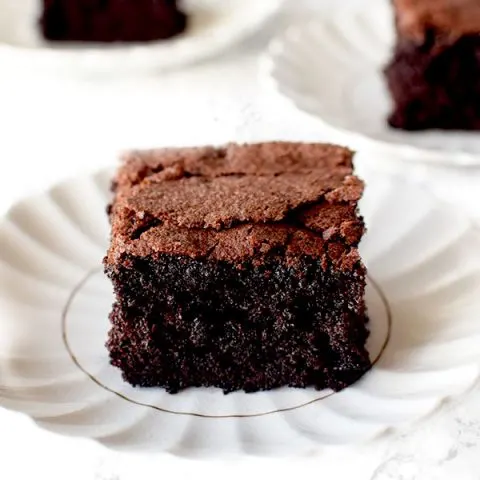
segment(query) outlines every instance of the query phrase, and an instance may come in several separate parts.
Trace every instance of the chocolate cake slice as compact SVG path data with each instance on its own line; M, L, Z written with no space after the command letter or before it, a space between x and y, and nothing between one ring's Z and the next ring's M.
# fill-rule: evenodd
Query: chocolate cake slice
M352 172L352 152L344 148L321 144L266 143L251 145L157 150L130 153L120 168L114 182L115 197L110 212L112 231L111 244L104 263L107 274L113 282L116 299L111 315L111 329L107 345L113 365L122 370L125 380L136 386L161 386L173 393L187 387L216 386L228 392L236 390L251 392L283 386L342 389L362 376L371 366L365 345L368 334L364 296L367 275L357 249L365 227L357 212L357 203L362 194L363 184Z
M147 42L169 38L184 31L186 27L186 16L177 6L177 0L43 0L43 11L40 23L45 39L53 41L110 42Z
M386 77L395 106L389 121L392 127L408 130L441 129L476 130L480 129L480 0L394 0L398 37L392 61L386 68Z

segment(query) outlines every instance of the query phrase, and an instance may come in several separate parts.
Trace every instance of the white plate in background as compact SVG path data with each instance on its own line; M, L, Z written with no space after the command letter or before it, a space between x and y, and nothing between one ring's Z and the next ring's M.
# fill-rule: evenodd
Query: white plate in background
M371 0L369 8L335 9L330 13L291 27L272 42L261 63L261 75L267 85L298 108L317 117L325 124L344 134L346 143L355 148L382 147L386 161L390 157L413 161L458 166L480 165L480 132L438 131L407 132L391 128L387 123L387 117L393 107L383 76L383 69L389 60L395 37L392 7L387 0Z
M377 436L389 429L410 424L432 412L442 400L465 392L479 377L480 305L480 237L468 220L412 184L386 177L367 178L368 186L361 206L369 231L360 247L371 276L367 296L372 333L368 346L376 364L358 383L338 394L290 388L252 394L236 393L225 396L219 389L189 389L173 396L160 389L137 389L124 383L118 370L110 366L104 346L112 297L111 287L101 272L101 261L106 250L109 228L105 213L111 170L59 184L46 193L23 201L13 207L0 226L0 406L30 415L41 427L66 435L92 438L109 447L126 451L154 452L167 451L186 456L218 456L228 454L291 454L316 452L323 445L359 443Z
M280 9L284 0L187 0L183 1L184 9L189 15L190 25L184 33L172 38L155 42L134 44L99 44L47 42L42 38L38 23L41 13L41 0L0 0L0 52L11 55L18 63L27 65L31 68L40 67L59 69L67 71L132 72L154 69L158 70L178 67L210 57L220 53L255 32Z

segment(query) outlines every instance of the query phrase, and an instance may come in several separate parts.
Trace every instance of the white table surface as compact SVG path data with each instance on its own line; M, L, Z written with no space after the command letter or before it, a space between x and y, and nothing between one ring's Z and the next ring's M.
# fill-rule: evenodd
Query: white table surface
M338 0L292 0L282 16L254 39L221 57L177 72L126 78L68 78L22 68L0 57L0 214L21 197L44 189L61 179L97 169L114 161L118 151L129 147L216 143L234 140L287 139L336 141L335 136L324 130L317 121L292 109L260 86L257 77L258 56L271 34L305 13L321 14L322 7L338 5ZM0 409L0 478L7 480L43 479L54 480L114 480L168 478L221 478L238 479L257 474L279 477L381 479L413 480L448 479L467 480L480 478L480 387L445 406L430 418L404 432L393 434L367 445L325 449L319 457L304 459L256 459L193 461L160 454L155 458L115 454L87 440L66 438L43 431L22 415ZM480 169L461 170L409 165L391 162L378 152L363 151L358 158L363 167L396 172L424 183L440 197L457 205L461 214L468 214L480 222ZM363 0L341 0L344 7Z

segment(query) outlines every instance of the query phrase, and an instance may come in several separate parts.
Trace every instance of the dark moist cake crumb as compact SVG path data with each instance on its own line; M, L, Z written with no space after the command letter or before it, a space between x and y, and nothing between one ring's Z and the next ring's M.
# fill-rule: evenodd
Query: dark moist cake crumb
M342 389L359 379L371 366L365 345L368 335L364 296L367 273L356 248L364 232L363 220L357 215L357 204L363 192L363 184L353 173L351 151L334 145L279 143L157 150L131 153L127 156L114 181L115 198L110 210L112 229L111 244L104 263L106 272L113 282L116 299L110 317L112 326L107 344L113 364L122 370L125 380L136 386L160 386L173 393L187 387L216 386L227 392L238 390L251 392L285 386Z
M177 7L177 0L43 0L43 11L40 24L44 38L53 41L110 42L146 42L170 38L184 31L186 27L186 15Z
M407 130L439 129L476 130L480 129L480 2L476 0L394 0L396 15L397 41L392 59L385 71L387 81L394 103L394 109L389 119L390 125L396 128Z

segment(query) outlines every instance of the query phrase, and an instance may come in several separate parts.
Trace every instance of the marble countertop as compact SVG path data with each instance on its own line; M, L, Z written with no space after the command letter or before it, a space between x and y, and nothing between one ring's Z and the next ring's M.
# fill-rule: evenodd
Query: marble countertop
M322 9L336 3L332 0L293 0L274 24L238 48L219 58L175 72L128 78L66 78L43 72L31 72L0 59L0 128L1 134L0 213L4 211L14 202L23 196L42 190L61 179L114 163L118 151L125 148L168 145L219 143L232 140L291 139L336 141L335 135L323 129L316 120L292 109L262 87L258 81L258 58L273 33L307 14L321 14ZM0 409L0 477L9 480L37 478L53 480L100 479L104 480L151 479L171 474L178 478L242 478L253 473L264 472L281 477L320 475L325 478L386 479L410 480L479 479L480 466L480 388L476 387L468 394L445 405L431 417L399 433L390 434L367 445L324 449L319 457L300 459L270 459L252 458L228 461L193 461L162 455L152 459L110 452L89 441L62 437L41 430L24 416ZM455 204L460 210L480 222L480 169L437 168L388 161L377 152L362 151L358 160L371 168L406 176L425 185L443 200ZM362 0L343 0L342 7L347 7Z

